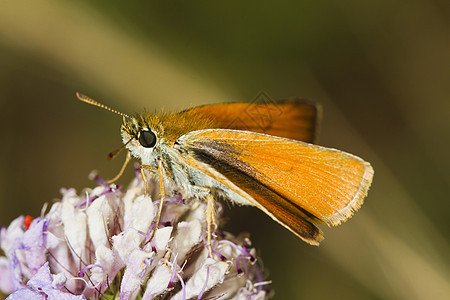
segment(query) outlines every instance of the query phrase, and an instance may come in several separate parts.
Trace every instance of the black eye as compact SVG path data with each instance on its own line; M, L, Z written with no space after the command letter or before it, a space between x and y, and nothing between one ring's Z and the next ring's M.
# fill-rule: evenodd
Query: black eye
M154 147L156 143L156 135L151 131L141 131L139 137L139 141L142 146L148 148Z

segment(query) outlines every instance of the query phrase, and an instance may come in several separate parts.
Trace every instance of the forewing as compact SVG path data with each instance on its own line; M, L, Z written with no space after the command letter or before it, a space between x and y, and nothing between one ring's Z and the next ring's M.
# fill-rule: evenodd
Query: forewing
M285 225L293 215L306 216L306 220L314 222L323 222L330 226L339 224L349 218L361 205L371 183L373 175L373 170L369 163L353 155L337 150L262 134L233 130L214 129L190 132L179 139L183 147L197 160L208 164L224 175L237 186L252 196L259 194L255 199L279 221ZM272 199L263 199L266 191L277 196ZM264 193L259 193L256 189L263 189ZM251 179L252 185L245 181Z
M186 114L201 115L213 119L217 128L250 131L307 142L315 142L318 134L318 124L320 120L320 108L317 104L301 99L294 98L276 101L259 102L237 103L227 103L199 106L180 112Z

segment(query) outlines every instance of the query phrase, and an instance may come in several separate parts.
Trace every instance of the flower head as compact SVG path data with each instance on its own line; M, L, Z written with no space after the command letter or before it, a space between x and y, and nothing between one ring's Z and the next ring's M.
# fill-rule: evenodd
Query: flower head
M87 189L79 196L74 189L62 189L62 200L54 203L47 213L31 221L29 217L18 217L6 228L0 230L0 243L5 256L0 257L0 288L4 293L11 294L8 299L150 299L157 297L175 299L267 299L269 290L256 261L255 249L251 248L249 240L244 235L236 236L217 230L212 243L213 256L211 258L206 243L205 203L195 199L184 199L181 194L174 193L174 197L165 199L160 224L154 229L159 200L154 201L143 193L143 181L139 178L134 179L125 191L118 186L106 184L97 177L98 186L93 189ZM216 202L216 209L220 212L220 205ZM220 217L217 221L220 227Z

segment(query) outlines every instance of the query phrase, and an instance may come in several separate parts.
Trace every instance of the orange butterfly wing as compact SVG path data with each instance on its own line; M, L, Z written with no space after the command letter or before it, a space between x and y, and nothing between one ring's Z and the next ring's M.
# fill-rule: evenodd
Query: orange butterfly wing
M310 244L318 244L323 237L321 231L313 223L325 223L330 226L337 225L350 217L361 205L371 183L373 175L373 170L369 163L353 155L336 150L287 139L256 133L236 130L210 129L191 132L181 137L179 141L192 159L188 163L211 176L223 184L239 193L228 180L251 197L249 201ZM227 178L219 178L204 168L195 163L196 160L205 163Z
M207 117L213 120L216 128L242 130L256 132L308 142L315 142L317 138L318 126L321 116L321 110L318 105L303 99L292 98L283 100L261 102L227 103L207 105L196 107L180 112L186 114L191 114L196 117L200 115Z

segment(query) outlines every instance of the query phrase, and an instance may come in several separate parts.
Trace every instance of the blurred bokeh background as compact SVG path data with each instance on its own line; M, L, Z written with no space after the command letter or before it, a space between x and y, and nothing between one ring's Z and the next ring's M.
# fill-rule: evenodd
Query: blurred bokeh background
M322 104L324 113L319 144L351 152L371 162L375 170L373 185L361 210L344 225L334 228L324 228L325 240L320 247L309 246L256 209L237 207L229 210L227 229L232 232L248 231L262 258L277 299L450 299L450 194L450 4L447 0L377 1L278 1L276 5L265 1L4 1L0 1L0 137L0 224L6 225L20 214L39 215L43 204L59 197L59 188L66 186L81 188L94 185L86 176L95 168L105 178L113 177L121 166L123 157L113 162L106 161L106 154L120 145L119 129L122 118L77 101L74 92L79 91L125 113L132 113L146 108L151 111L160 109L177 110L200 104L230 101L250 101L262 90L275 99L292 96L309 98ZM134 174L130 168L119 183L126 184Z

